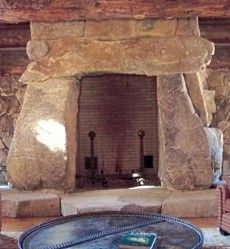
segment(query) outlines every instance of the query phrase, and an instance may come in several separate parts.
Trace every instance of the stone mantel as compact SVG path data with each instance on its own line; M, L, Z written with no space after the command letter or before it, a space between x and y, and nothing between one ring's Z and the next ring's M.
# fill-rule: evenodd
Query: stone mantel
M43 81L52 78L72 77L90 74L105 73L117 73L145 75L149 76L182 73L194 73L199 71L209 63L214 52L214 47L212 43L202 38L194 36L187 37L185 36L176 36L168 38L163 37L132 39L121 41L100 41L88 39L61 39L53 41L47 41L47 47L50 48L48 53L42 58L30 64L20 80L25 83ZM39 49L37 42L33 45Z

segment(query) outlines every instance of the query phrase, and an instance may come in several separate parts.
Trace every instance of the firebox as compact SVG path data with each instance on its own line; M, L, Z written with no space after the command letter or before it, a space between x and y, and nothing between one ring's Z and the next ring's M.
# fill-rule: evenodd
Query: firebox
M89 133L93 131L95 133L94 144L94 165L96 173L100 180L103 175L110 182L111 177L121 179L129 179L133 172L138 172L141 166L141 157L143 157L143 164L145 173L149 176L157 176L158 168L158 126L157 115L158 117L156 82L156 78L143 76L116 74L109 74L100 76L88 77L84 77L80 83L79 113L78 120L78 146L79 150L77 168L77 177L90 179L91 175L89 168L91 154ZM142 130L146 133L143 139L143 151L141 155L141 146L138 134L138 130Z

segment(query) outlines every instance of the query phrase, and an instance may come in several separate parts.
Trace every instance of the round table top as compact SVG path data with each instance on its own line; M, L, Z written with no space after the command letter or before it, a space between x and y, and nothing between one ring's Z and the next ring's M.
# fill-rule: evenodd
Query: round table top
M19 240L18 245L19 249L63 249L61 248L80 249L118 249L120 242L126 233L130 231L153 233L157 234L157 248L184 249L201 248L203 241L203 237L202 233L198 228L187 222L172 217L151 213L141 213L121 212L108 212L90 213L59 218L49 222L33 227L22 234Z

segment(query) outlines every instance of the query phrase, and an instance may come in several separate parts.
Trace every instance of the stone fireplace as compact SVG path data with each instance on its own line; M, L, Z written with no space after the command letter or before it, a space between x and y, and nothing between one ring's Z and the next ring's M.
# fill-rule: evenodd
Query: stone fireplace
M74 191L77 177L86 174L85 161L89 154L89 140L88 133L93 130L96 134L95 153L97 158L98 170L106 174L129 173L138 167L139 144L137 133L139 129L145 130L146 135L144 144L145 154L153 156L153 168L145 170L150 174L158 174L162 187L169 189L177 189L190 190L208 188L212 183L214 170L220 172L220 166L213 162L213 143L219 143L221 135L209 128L215 107L214 92L207 89L205 81L205 68L209 63L215 48L212 43L200 37L199 27L197 18L175 19L162 20L154 19L134 20L126 19L94 21L84 21L53 23L31 22L31 40L27 45L27 52L31 62L20 80L27 85L24 101L10 149L7 163L8 179L16 188L26 190L45 188L61 189L67 191Z

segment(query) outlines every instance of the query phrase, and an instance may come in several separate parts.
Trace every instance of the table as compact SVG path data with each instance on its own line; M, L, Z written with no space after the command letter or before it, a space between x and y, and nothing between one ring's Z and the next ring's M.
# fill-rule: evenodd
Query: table
M24 232L19 239L18 245L19 249L61 249L65 248L74 249L117 249L122 237L129 231L148 232L156 233L158 237L158 248L194 249L202 247L203 241L202 231L193 225L180 219L163 215L152 213L139 213L116 211L118 212L103 212L91 213L62 217L36 226Z

